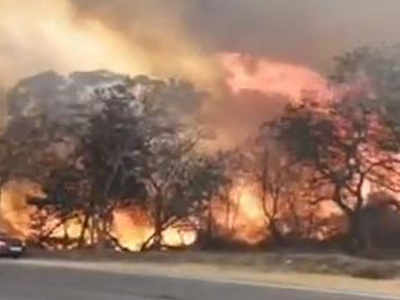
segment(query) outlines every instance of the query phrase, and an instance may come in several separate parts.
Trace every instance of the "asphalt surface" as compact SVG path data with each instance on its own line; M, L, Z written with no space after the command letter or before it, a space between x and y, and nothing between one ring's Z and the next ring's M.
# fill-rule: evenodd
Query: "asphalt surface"
M368 297L364 295L334 293L281 287L266 287L230 282L220 282L157 276L110 273L99 271L84 270L61 267L45 267L19 263L20 262L3 259L0 262L0 300L126 300L214 300L295 300L337 300L342 299L349 300L386 299L375 297Z

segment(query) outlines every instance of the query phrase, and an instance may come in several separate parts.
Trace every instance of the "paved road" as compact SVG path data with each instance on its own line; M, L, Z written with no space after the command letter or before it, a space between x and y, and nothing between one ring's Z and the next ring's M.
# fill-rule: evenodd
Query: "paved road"
M169 278L153 276L132 275L55 267L44 267L18 263L18 261L0 260L0 300L129 300L236 300L256 300L260 299L267 300L316 300L320 299L327 300L364 300L369 299L373 300L379 298L370 298L360 295L353 295L335 294L295 289L254 286L236 283L222 283L200 280Z

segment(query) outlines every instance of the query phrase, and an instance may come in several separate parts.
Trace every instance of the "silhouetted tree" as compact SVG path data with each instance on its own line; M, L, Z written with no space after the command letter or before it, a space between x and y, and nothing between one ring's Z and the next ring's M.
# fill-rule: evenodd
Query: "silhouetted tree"
M270 124L276 138L285 145L292 156L305 167L314 169L315 173L310 183L311 188L322 190L322 196L314 200L316 204L321 201L334 201L350 219L351 236L359 243L361 238L358 234L360 225L358 212L366 204L365 189L370 185L395 192L400 191L400 180L398 169L400 161L398 157L399 143L393 124L388 122L387 114L382 113L387 105L387 88L381 94L377 83L381 87L387 74L380 69L372 76L363 68L366 57L370 58L371 52L356 52L347 54L339 61L337 78L340 78L341 87L346 84L345 93L335 94L333 98L318 102L313 99L306 99L299 105L289 105L282 117L277 121ZM364 79L371 85L365 86L355 86L356 79ZM390 79L399 79L395 72L391 75L395 77Z

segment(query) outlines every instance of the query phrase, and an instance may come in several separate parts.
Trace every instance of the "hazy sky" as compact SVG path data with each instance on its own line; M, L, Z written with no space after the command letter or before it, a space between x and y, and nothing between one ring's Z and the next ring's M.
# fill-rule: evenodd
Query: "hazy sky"
M68 72L77 69L109 68L121 72L142 72L160 74L178 74L211 82L217 74L214 53L238 51L267 57L271 59L302 64L324 70L333 55L362 44L397 43L400 7L400 1L396 0L325 0L180 0L63 0L0 0L0 77L3 82L12 82L17 78L52 68L62 72Z
M318 73L327 73L333 56L363 45L395 44L399 42L398 35L400 8L400 0L165 0L0 0L0 85L10 86L19 79L52 69L59 73L103 69L134 75L140 73L165 77L176 76L191 80L202 88L210 91L214 101L207 101L208 109L206 115L210 123L215 123L215 128L224 128L222 136L229 140L240 136L244 137L262 121L276 114L290 95L299 95L303 88L323 90L324 79ZM245 60L225 60L233 53L249 54Z

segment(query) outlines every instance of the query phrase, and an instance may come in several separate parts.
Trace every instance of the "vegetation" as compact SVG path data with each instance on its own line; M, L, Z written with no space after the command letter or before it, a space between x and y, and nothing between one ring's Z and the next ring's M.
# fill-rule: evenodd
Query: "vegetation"
M397 131L396 111L387 109L395 104L393 100L398 87L394 84L398 79L397 61L389 60L379 52L368 49L359 49L338 59L337 74L333 77L345 88L351 87L344 94L340 94L325 102L318 103L306 98L299 106L290 105L279 120L268 124L273 136L285 146L294 162L301 164L303 168L311 168L312 174L308 187L321 195L312 200L313 204L324 201L333 201L349 219L349 236L356 247L365 247L362 233L360 212L367 204L367 189L393 193L399 193L399 141ZM360 82L363 86L352 88Z
M120 249L125 249L113 232L114 212L118 209L139 207L150 214L154 232L143 242L142 250L168 248L163 239L164 232L175 226L185 226L198 233L198 242L210 244L214 237L215 219L213 212L216 202L231 205L229 192L238 177L243 178L253 186L262 212L269 243L283 246L300 241L327 242L344 235L348 247L359 250L374 247L376 229L385 230L384 221L394 225L392 232L399 232L396 194L400 193L400 131L399 116L400 62L396 56L382 50L362 48L338 57L332 80L334 91L332 98L317 101L312 95L304 98L301 103L289 104L278 119L263 125L257 137L252 137L246 145L232 152L210 153L207 148L207 136L197 114L202 105L203 95L188 83L176 81L164 82L141 76L134 78L119 78L118 82L95 90L86 101L77 101L65 104L60 96L56 101L39 94L24 95L24 81L9 92L10 106L9 120L0 140L0 184L19 178L29 178L41 184L47 192L47 200L30 199L37 208L32 226L37 244L48 245L52 243L52 233L74 220L80 224L79 237L70 237L66 228L62 244L67 247L72 247L117 245ZM328 201L336 206L338 213L328 215L320 213ZM52 86L60 80L55 74L48 73L42 78ZM28 101L42 96L36 106ZM142 87L142 93L134 93L138 86Z
M57 120L49 120L50 109L31 114L27 116L16 115L9 124L3 136L5 151L2 178L4 182L15 178L26 177L41 182L48 192L47 201L31 199L38 208L33 225L37 230L39 243L47 243L53 232L70 220L78 218L81 223L81 232L77 241L72 240L65 236L64 243L82 246L86 244L95 245L119 241L112 235L113 211L117 208L127 207L134 205L150 210L155 228L154 234L143 244L143 249L162 247L162 232L181 221L189 222L193 216L200 215L225 181L223 160L219 159L220 155L205 155L200 148L200 144L204 138L201 131L195 123L171 117L171 108L159 102L146 99L139 101L130 90L131 82L125 82L95 91L90 102L68 106L69 123L62 123ZM55 218L59 221L49 228L45 224L49 218ZM159 92L159 82L154 91ZM188 86L184 86L187 92Z

